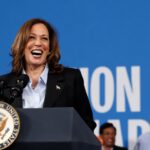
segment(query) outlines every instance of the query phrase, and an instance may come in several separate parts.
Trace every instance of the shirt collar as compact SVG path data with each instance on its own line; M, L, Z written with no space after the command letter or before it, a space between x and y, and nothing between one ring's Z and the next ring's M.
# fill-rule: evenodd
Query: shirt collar
M40 76L39 80L41 80L46 86L47 82L48 74L49 68L48 70L48 66L47 63L43 71ZM23 68L23 72L21 73L26 74L26 72ZM30 80L30 82L31 82L31 81Z
M48 70L48 65L46 65L41 75L40 76L41 81L46 85L47 84Z

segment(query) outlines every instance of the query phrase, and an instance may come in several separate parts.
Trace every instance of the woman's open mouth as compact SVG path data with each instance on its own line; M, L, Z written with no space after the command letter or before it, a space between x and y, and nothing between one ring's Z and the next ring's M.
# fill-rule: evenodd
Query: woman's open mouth
M41 56L43 52L42 50L38 49L34 50L32 50L31 53L33 56L37 58L37 57L41 57Z

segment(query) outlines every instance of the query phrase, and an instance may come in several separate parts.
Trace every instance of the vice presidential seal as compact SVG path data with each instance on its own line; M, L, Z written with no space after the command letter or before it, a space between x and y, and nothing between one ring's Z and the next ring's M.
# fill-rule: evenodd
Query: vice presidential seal
M0 150L4 149L11 145L16 139L19 133L20 129L20 120L18 114L14 108L10 105L4 102L0 101Z

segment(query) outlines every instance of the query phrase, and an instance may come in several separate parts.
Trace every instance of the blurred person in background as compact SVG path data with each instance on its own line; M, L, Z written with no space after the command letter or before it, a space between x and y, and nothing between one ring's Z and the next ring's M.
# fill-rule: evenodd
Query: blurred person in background
M147 132L143 134L139 137L135 146L134 150L150 150L150 131L148 132Z
M100 142L102 145L102 150L127 150L127 148L118 146L116 145L115 144L116 133L117 133L115 126L111 123L105 123L101 125L100 128L100 134L99 138Z

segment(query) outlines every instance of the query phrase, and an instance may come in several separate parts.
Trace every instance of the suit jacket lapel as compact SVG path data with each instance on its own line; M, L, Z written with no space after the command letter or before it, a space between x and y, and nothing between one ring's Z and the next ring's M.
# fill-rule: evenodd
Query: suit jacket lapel
M59 96L62 92L64 88L64 76L63 78L62 74L57 74L49 72L48 77L46 89L45 101L44 102L44 107L53 107L57 101Z

